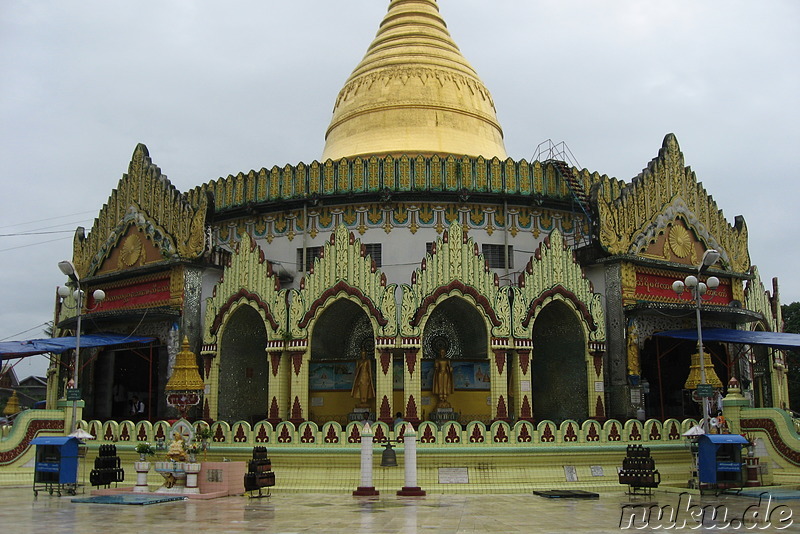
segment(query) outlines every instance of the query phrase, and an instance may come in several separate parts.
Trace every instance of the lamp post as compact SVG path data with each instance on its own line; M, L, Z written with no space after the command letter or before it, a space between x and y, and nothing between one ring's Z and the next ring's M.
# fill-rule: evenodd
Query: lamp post
M76 302L74 307L77 311L76 338L76 344L74 353L72 385L72 389L78 390L80 366L80 352L81 322L85 296L80 284L80 280L76 270L71 261L65 260L58 263L59 269L76 284L76 290L72 293ZM77 407L78 397L72 398L72 431L76 432L78 427L77 418ZM63 286L59 286L57 292L59 297L62 301L70 295L70 288ZM96 303L99 303L105 299L105 293L99 289L94 291L92 295ZM66 306L72 308L71 306L64 304Z
M700 361L701 381L704 386L706 382L706 376L702 336L701 311L702 296L710 289L716 289L721 281L715 276L708 277L705 283L699 281L698 277L719 260L720 254L717 250L707 249L704 253L700 264L697 269L698 276L688 274L683 281L679 280L673 281L672 290L680 296L687 288L695 304L699 357ZM707 433L710 414L708 397L701 395L703 419L702 427Z

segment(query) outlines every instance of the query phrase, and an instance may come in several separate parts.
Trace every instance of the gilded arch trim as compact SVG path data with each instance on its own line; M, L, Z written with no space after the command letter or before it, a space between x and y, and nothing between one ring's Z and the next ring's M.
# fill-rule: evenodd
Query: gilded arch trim
M216 335L223 323L226 315L243 299L249 302L253 307L262 311L262 316L269 324L273 330L277 330L280 326L275 320L271 311L269 304L263 301L260 296L244 289L242 289L230 297L219 309L211 326L210 333Z
M307 328L320 309L324 308L330 299L335 299L339 294L344 293L358 300L382 328L389 323L382 313L362 291L350 285L343 281L340 281L332 287L323 292L320 296L311 303L308 310L301 319L298 326L303 329Z
M448 295L454 291L458 291L463 295L469 295L483 311L489 320L492 326L496 327L502 325L502 322L491 305L487 298L472 287L466 285L459 280L455 280L446 286L440 286L432 293L424 298L411 321L411 326L418 327L430 308L436 304L442 296Z
M557 296L563 297L563 300L571 302L580 315L589 330L593 331L597 330L597 325L591 313L585 304L572 292L560 285L555 287L540 294L537 298L530 302L527 313L522 322L523 328L528 328L532 319L536 316L538 310L542 308L550 302Z

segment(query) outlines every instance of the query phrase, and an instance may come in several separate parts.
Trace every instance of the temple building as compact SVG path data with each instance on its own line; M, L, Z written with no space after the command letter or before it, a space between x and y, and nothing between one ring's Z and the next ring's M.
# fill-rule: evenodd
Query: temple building
M180 192L169 182L144 144L136 145L127 169L89 229L77 228L72 261L87 295L100 288L107 296L100 303L89 298L83 313L83 332L153 337L148 347L82 349L83 420L126 420L132 396L144 400L149 421L176 418L166 389L183 342L195 355L205 388L191 418L232 422L345 424L362 417L392 425L398 411L408 422L553 422L700 418L696 397L697 341L663 334L696 328L696 308L700 306L703 328L779 332L782 326L777 284L767 290L749 256L747 227L741 215L728 220L688 165L675 136L669 133L643 157L643 171L632 179L618 179L574 165L554 146L531 161L509 159L491 93L454 42L434 0L391 0L373 41L337 96L332 94L333 112L322 152L309 151L308 161L239 172ZM753 407L784 407L788 402L785 366L780 351L708 338L702 368L717 397L735 376ZM698 301L673 291L673 282L690 276L720 280ZM49 404L55 406L71 379L69 352L50 375ZM70 297L55 310L60 335L76 331L76 312Z

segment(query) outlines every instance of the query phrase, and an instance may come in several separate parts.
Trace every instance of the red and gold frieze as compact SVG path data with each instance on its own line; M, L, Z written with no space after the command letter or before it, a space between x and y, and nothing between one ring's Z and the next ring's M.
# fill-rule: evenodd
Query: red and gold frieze
M644 301L662 303L685 303L690 298L687 290L681 296L674 292L672 288L673 282L685 278L681 273L653 269L637 268L632 281L634 285L625 291L625 305ZM703 297L705 303L720 305L728 305L733 299L730 279L720 278L720 286L714 290L709 289ZM705 282L708 276L701 276L700 281Z
M116 310L135 309L169 306L180 306L182 299L182 277L175 271L131 279L119 283L99 286L106 294L106 298L92 311L103 312ZM96 304L90 296L89 307L94 308Z

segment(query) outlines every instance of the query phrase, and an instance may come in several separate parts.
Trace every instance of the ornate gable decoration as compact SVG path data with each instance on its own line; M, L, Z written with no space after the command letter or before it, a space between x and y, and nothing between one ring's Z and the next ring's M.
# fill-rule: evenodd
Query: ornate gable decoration
M515 338L529 338L534 316L543 307L554 299L558 299L571 302L571 306L578 311L585 325L589 341L605 341L605 322L600 293L594 293L591 282L587 280L571 249L567 246L560 231L556 228L540 245L534 256L528 263L524 272L519 279L519 287L513 289L514 293L513 334Z
M749 269L750 263L747 240L748 234L744 219L740 216L735 217L735 226L729 225L711 197L697 180L694 172L684 165L684 158L675 136L669 133L665 138L657 158L651 161L646 169L621 191L619 196L612 200L605 199L602 190L598 196L597 205L600 224L599 236L602 245L610 254L639 254L644 252L678 219L683 220L687 228L693 232L707 248L716 248L721 254L723 263L734 271L744 273ZM602 188L617 187L606 178L602 183Z
M204 345L216 344L218 334L228 315L240 305L250 305L261 316L267 329L267 335L276 338L279 333L286 330L285 320L286 316L286 290L281 291L277 277L273 274L271 265L265 258L263 252L252 237L246 235L238 245L231 257L230 263L224 270L222 278L214 287L212 296L206 299L206 306L204 332Z
M765 325L770 331L780 331L780 329L776 329L773 312L772 300L761 279L757 267L753 266L750 273L754 275L754 279L748 281L744 293L744 308L750 310L760 313L763 316Z
M402 284L401 335L411 337L420 335L420 324L421 316L439 297L452 290L457 290L472 297L483 311L492 327L492 335L499 338L508 336L510 332L509 320L510 310L507 287L500 288L497 275L491 272L477 245L458 222L453 222L450 226L435 243L432 252L423 259L421 267L412 274L411 285Z
M382 337L395 337L397 329L395 293L397 284L387 285L385 274L378 268L361 243L344 224L340 224L325 245L321 256L315 259L311 271L301 279L300 290L292 290L289 320L291 327L291 334L294 339L302 339L307 337L307 326L329 299L343 292L369 310L368 316L378 327L374 335Z
M197 208L191 205L183 194L178 191L152 162L145 144L138 144L133 154L128 171L119 182L100 212L87 236L82 226L75 230L73 260L81 277L94 275L103 263L118 246L133 248L137 244L121 242L131 226L135 226L142 236L161 252L162 259L191 259L199 257L205 250L206 243L205 230L208 199L205 195L199 196ZM126 254L132 253L129 249Z

